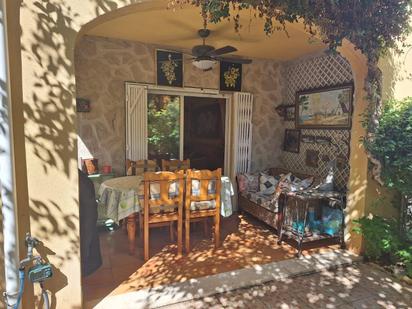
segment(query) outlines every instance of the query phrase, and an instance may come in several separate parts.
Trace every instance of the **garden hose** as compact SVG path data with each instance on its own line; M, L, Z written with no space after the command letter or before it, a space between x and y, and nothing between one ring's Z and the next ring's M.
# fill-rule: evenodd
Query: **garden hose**
M24 289L25 271L25 269L23 268L19 268L19 279L20 283L19 286L19 290L16 303L13 308L16 309L18 309L20 305Z

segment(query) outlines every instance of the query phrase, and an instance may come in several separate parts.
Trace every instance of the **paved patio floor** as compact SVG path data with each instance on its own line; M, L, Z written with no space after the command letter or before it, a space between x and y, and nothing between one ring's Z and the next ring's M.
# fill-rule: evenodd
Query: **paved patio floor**
M251 308L255 309L266 308L336 308L344 309L349 308L412 308L412 287L400 282L373 264L366 264L360 263L334 270L325 270L319 273L274 281L250 288L242 289L196 300L179 303L173 305L160 307L166 309L205 308Z

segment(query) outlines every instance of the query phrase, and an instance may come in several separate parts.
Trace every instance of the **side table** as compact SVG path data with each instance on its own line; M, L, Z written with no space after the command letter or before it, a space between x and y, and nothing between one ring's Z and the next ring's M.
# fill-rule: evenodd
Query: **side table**
M283 218L280 229L279 238L279 244L281 243L284 236L293 239L297 242L297 257L301 255L303 243L306 243L329 239L334 239L340 242L341 246L344 247L344 220L345 194L335 191L323 192L315 190L307 190L303 191L285 193L285 203L283 209ZM337 235L333 234L319 233L316 235L309 230L308 221L308 213L310 204L316 204L323 212L323 207L325 206L342 211L342 220L340 226L339 232Z

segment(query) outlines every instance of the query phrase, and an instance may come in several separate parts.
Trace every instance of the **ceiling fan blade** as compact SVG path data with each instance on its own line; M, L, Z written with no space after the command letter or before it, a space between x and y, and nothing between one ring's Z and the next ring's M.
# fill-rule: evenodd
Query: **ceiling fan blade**
M252 59L236 58L231 58L215 57L214 59L221 61L236 63L243 64L248 64L252 63Z
M228 45L221 48L216 49L208 53L208 55L213 56L217 56L229 53L235 52L238 50L235 47L231 46Z

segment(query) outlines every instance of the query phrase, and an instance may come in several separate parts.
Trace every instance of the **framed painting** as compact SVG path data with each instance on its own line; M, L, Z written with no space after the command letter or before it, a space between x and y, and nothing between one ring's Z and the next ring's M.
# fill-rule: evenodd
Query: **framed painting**
M346 129L351 127L351 120L353 96L353 84L346 84L338 86L326 88L303 91L296 93L296 112L295 119L297 128L323 128Z
M306 150L306 161L305 159L306 166L316 168L318 167L319 157L319 151L315 150L308 150L310 149Z
M223 61L220 61L220 91L236 91L240 92L242 84L242 64Z
M156 75L157 85L176 87L183 87L183 54L181 53L163 50L156 49Z
M300 147L300 130L292 129L285 129L284 142L284 143L283 147L284 151L290 152L299 153Z

